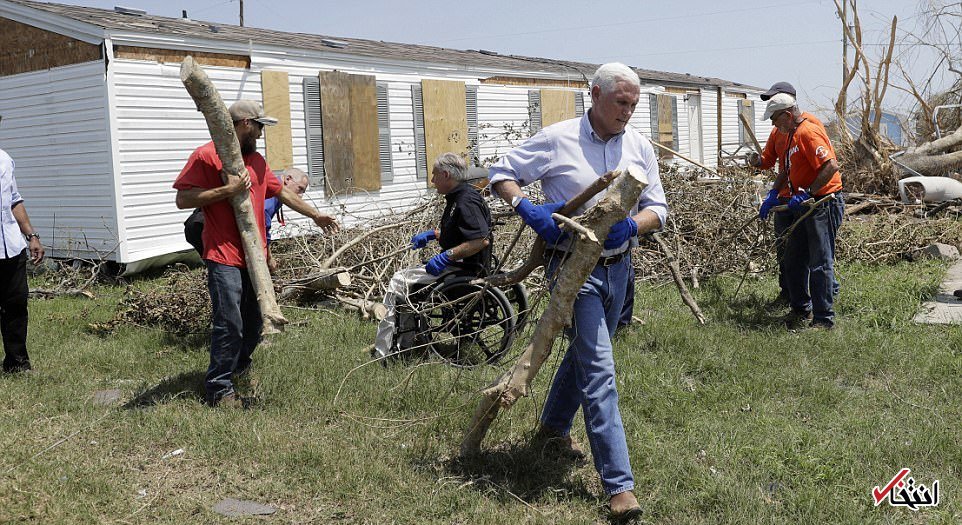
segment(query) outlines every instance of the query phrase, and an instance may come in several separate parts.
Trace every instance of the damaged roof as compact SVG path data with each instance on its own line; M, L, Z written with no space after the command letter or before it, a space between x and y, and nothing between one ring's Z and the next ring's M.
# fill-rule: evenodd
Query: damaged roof
M348 57L367 57L392 60L442 64L471 69L501 70L511 72L568 75L574 72L588 80L600 64L513 55L506 55L484 50L462 50L422 45L369 40L337 36L296 33L179 18L142 14L134 10L126 13L112 10L26 0L7 0L8 2L102 28L107 32L123 31L147 34L168 35L245 44L256 44L316 51ZM712 77L656 71L633 67L644 83L723 87L762 91L759 88Z

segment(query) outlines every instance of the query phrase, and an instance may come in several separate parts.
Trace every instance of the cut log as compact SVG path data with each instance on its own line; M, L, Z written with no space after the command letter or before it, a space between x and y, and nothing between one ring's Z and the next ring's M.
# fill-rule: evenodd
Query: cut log
M246 172L240 147L229 112L216 88L205 73L190 55L183 59L180 74L182 83L204 116L223 169L227 174L239 176ZM230 202L234 212L244 251L246 264L263 320L263 334L279 333L287 322L277 303L266 259L260 228L254 212L249 192L242 192L231 197Z
M287 300L305 293L329 291L348 286L352 283L351 277L345 268L335 268L318 271L307 276L288 281L283 285L280 297L281 300Z
M368 319L372 318L379 321L385 318L388 311L386 306L381 303L359 299L337 295L335 298L346 306L353 308L359 311L364 319Z
M591 242L581 234L575 241L563 269L556 272L557 280L551 293L547 307L538 321L530 342L514 366L501 375L494 383L482 392L482 397L461 444L460 451L462 456L478 453L483 438L501 408L509 409L518 399L527 395L531 384L543 364L550 354L552 342L571 318L577 293L595 266L602 251L601 242ZM596 239L605 239L612 225L624 219L635 206L642 191L649 182L639 167L631 166L613 181L603 198L582 215L580 224L593 233Z

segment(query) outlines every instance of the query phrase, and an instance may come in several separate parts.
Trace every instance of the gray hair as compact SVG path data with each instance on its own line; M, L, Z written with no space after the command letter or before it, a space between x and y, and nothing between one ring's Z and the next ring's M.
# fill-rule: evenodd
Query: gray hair
M466 171L467 169L465 161L460 155L450 152L439 155L434 164L433 168L448 173L452 178L460 183L466 181Z
M285 169L274 172L278 175L283 179L288 176L290 176L294 179L298 181L302 181L306 183L306 186L309 190L310 184L310 179L307 173L297 168L294 167Z
M616 62L601 65L596 71L591 82L591 87L599 86L602 93L607 93L611 92L619 81L624 81L640 89L640 80L637 74L629 67L622 63Z

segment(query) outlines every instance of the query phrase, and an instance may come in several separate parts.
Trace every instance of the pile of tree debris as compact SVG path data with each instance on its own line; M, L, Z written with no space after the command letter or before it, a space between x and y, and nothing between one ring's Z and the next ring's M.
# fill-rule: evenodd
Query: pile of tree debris
M667 168L662 175L670 207L669 222L661 236L664 248L650 237L644 237L632 254L638 280L661 281L673 278L665 254L666 247L673 253L680 275L690 287L698 287L699 282L720 274L765 273L775 268L775 239L770 221L757 220L757 207L768 183L758 179L751 170L728 169L721 172L721 178L708 179ZM417 252L410 250L410 239L415 233L436 227L443 207L443 196L429 196L408 211L367 220L363 225L342 229L336 236L300 235L274 241L270 247L279 267L274 282L282 304L317 304L344 307L358 311L364 318L378 318L379 306L390 277L398 269L422 264L439 250L436 242ZM934 205L907 205L886 196L853 193L847 199L847 216L838 236L838 258L841 263L891 263L916 257L925 247L935 242L962 246L962 223L956 220L961 210L958 205L943 207L933 219ZM160 327L178 335L203 332L209 324L209 300L202 270L188 271L178 268L168 273L158 286L148 290L129 289L110 327L122 323ZM536 238L529 228L524 228L517 243L508 250L522 224L515 214L497 198L488 197L495 223L495 254L503 271L520 266ZM307 276L342 272L349 275L349 284L335 282L330 289L301 287ZM525 282L531 292L543 288L543 272L536 271Z

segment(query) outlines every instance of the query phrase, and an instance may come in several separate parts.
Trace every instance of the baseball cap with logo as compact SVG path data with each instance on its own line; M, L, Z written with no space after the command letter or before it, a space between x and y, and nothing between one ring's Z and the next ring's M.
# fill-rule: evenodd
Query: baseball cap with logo
M773 97L775 95L781 93L789 94L793 97L798 97L795 88L790 83L784 82L777 82L771 86L771 88L760 96L761 100L766 101Z
M763 120L769 120L776 112L794 107L796 105L796 101L794 97L788 94L782 93L778 93L771 97L769 100L764 113Z
M258 102L246 99L242 99L237 101L230 106L229 111L231 117L234 122L240 121L246 119L250 119L267 126L272 126L278 124L278 119L265 115L262 105Z

